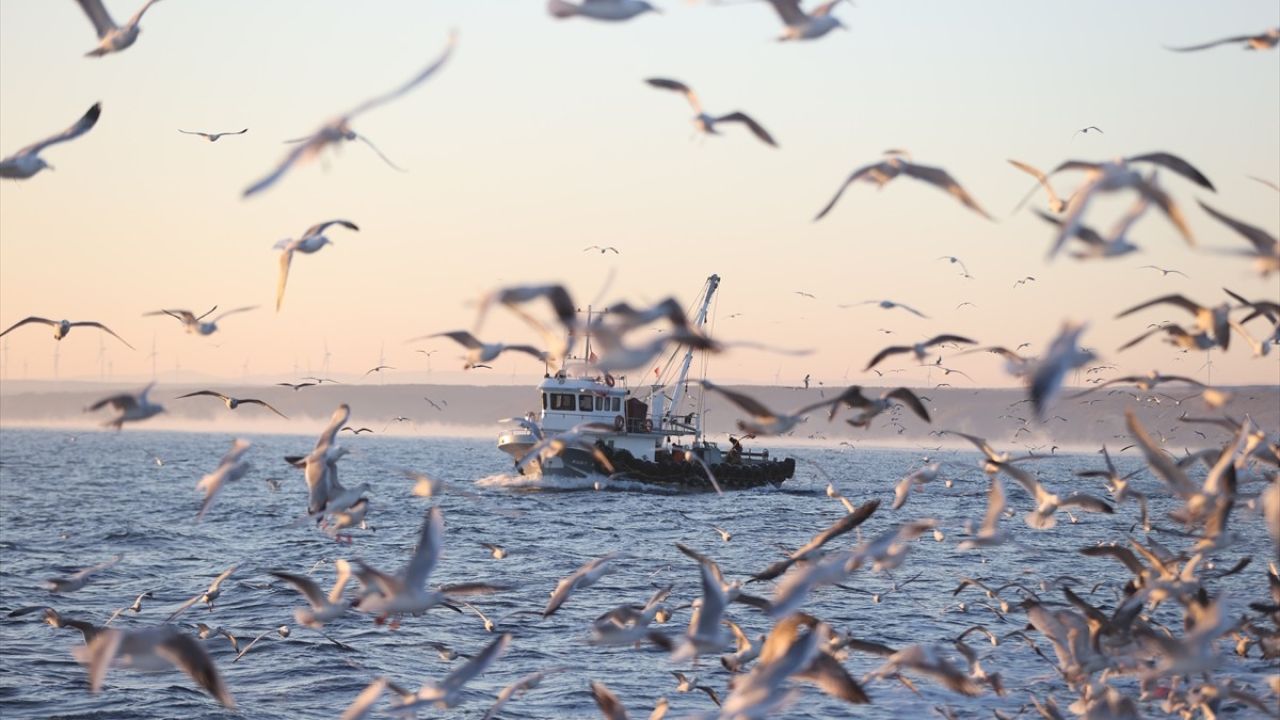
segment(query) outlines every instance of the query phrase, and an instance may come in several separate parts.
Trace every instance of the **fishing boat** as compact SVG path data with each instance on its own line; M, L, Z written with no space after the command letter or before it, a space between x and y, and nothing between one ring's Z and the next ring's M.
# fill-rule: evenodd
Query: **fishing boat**
M629 388L626 377L616 378L595 366L588 333L582 358L570 358L554 373L547 373L537 387L540 409L528 412L522 421L498 434L497 447L512 457L516 471L524 475L575 478L602 476L683 490L741 489L780 484L794 475L795 459L774 459L767 450L749 450L731 434L728 450L705 438L702 431L703 401L700 392L695 399L688 392L687 382L695 351L674 349L663 366L655 367L653 383ZM602 430L593 434L595 451L571 446L553 457L525 459L541 438L553 436L585 423L593 423ZM709 276L695 305L691 328L702 332L720 279L718 275Z

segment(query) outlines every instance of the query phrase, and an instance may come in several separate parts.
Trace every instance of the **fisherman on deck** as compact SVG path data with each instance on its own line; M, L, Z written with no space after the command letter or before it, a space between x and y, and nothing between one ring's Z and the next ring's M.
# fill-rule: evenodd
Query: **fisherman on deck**
M731 449L727 456L726 461L730 464L739 464L741 461L741 457L743 449L739 440L730 434L729 441L731 445Z

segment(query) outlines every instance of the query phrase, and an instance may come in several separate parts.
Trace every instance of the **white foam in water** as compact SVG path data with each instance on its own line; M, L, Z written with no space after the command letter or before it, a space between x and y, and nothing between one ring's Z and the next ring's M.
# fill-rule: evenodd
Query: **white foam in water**
M644 492L660 494L679 494L679 490L636 481L609 477L597 474L578 478L558 476L538 476L502 473L481 478L475 481L476 486L495 489L529 489L559 491L617 491Z

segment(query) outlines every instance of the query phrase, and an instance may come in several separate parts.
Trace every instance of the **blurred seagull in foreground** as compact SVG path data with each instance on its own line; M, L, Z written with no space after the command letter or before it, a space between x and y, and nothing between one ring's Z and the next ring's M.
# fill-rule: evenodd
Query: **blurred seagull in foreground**
M897 308L905 310L921 318L928 319L928 317L919 311L909 306L889 300L868 300L857 303L847 304L842 304L838 306L841 309L846 309L861 306L874 304L883 309L887 310Z
M205 497L195 520L199 523L213 503L218 493L226 483L236 481L240 479L251 470L251 465L241 459L244 454L253 444L249 441L241 439L236 439L231 448L222 458L217 468L211 473L204 476L197 484L197 489L205 491Z
M464 685L486 671L490 665L502 656L507 650L512 637L510 633L504 633L492 641L481 651L440 681L428 680L414 693L402 698L406 701L392 707L393 712L413 711L429 704L434 704L438 708L452 708L461 702Z
M38 155L46 147L73 139L89 131L98 121L101 110L101 103L95 103L75 124L57 134L22 148L14 154L0 160L0 178L17 180L30 178L43 169L55 169Z
M222 137L227 136L241 135L247 133L248 127L240 131L228 132L220 132L212 133L200 131L189 131L178 129L180 133L192 135L197 135L203 137L210 142L215 142Z
M1259 228L1240 221L1222 213L1198 200L1201 207L1214 218L1245 238L1253 247L1252 251L1246 250L1235 250L1230 253L1253 258L1257 269L1265 278L1273 272L1280 272L1280 241L1274 236Z
M577 5L561 0L548 0L547 10L550 15L558 19L563 19L579 16L602 21L617 22L629 20L646 12L662 13L662 11L645 0L583 0Z
M1068 321L1064 323L1059 334L1051 343L1043 358L1036 365L1030 377L1030 398L1038 418L1043 419L1047 410L1059 393L1067 373L1092 361L1098 357L1092 351L1079 347L1079 340L1087 325Z
M99 691L109 669L118 660L121 665L139 670L160 670L175 666L189 675L224 707L235 708L235 702L208 653L197 639L173 626L165 625L137 630L103 629L85 646L73 649L73 654L78 661L88 666L91 694Z
M1059 214L1063 213L1074 196L1074 194L1065 200L1056 193L1043 172L1028 164L1010 158L1008 162L1015 167L1035 177L1040 187L1044 189L1048 197L1049 208L1052 213ZM1015 208L1015 212L1023 207L1037 189L1033 186Z
M860 180L873 183L881 188L898 176L903 175L920 180L946 191L967 207L989 220L993 218L960 186L958 182L943 169L915 164L904 158L906 153L900 150L890 150L885 153L886 159L859 168L849 175L826 206L815 216L814 221L820 220L832 210L848 187Z
M328 121L286 155L273 171L244 190L243 197L248 197L268 188L278 180L297 162L313 159L327 146L341 141L355 135L349 124L356 116L398 98L424 81L437 71L450 57L456 41L456 33L451 33L443 53L434 61L403 85L387 93L369 99L343 114Z
M108 561L80 570L72 575L64 578L52 578L45 581L46 588L51 592L61 594L73 592L86 586L90 581L93 575L102 572L115 566L122 560L123 556L118 554Z
M238 308L226 311L207 322L203 319L216 310L217 306L199 316L188 310L172 310L166 309L145 313L144 316L167 315L181 321L187 333L203 336L211 335L218 330L218 323L223 317L256 309L258 305Z
M716 124L723 122L739 122L747 126L754 135L763 142L777 148L777 143L763 127L751 117L740 111L736 111L722 116L712 116L703 109L697 95L685 84L675 80L660 78L650 78L645 81L653 87L681 92L689 103L696 114L693 120L696 130L709 135L719 134L716 129Z
M326 245L334 244L324 233L330 227L336 225L358 232L360 228L351 221L338 219L318 223L310 227L298 239L283 239L277 242L273 247L282 251L281 255L277 287L277 312L281 307L292 259L294 253L313 254Z
M146 11L159 0L147 0L137 12L122 26L117 26L103 5L103 0L76 0L91 21L100 40L99 46L88 52L85 56L98 57L114 52L119 52L131 46L136 40L140 32L139 24Z
M847 29L831 12L841 0L830 0L815 7L811 13L805 13L800 7L799 0L767 0L786 26L782 35L778 37L779 42L818 39L837 27Z
M347 604L342 601L343 590L352 576L348 560L338 558L334 562L337 573L334 585L326 596L312 579L306 576L273 570L270 574L289 583L305 597L310 604L310 608L297 608L294 612L295 619L304 626L317 629L343 615L347 609Z
M109 405L120 413L117 417L107 421L104 426L111 427L120 430L125 422L134 422L147 419L157 414L164 412L164 406L149 402L148 393L155 385L154 381L136 395L124 393L101 399L87 408L86 412L95 411L105 406Z
M1166 49L1179 52L1197 51L1212 48L1223 44L1238 43L1244 43L1243 50L1266 50L1276 47L1280 42L1280 27L1276 27L1255 35L1245 35L1229 37L1198 45L1178 47L1166 47Z
M468 369L495 359L504 352L513 351L529 354L541 360L547 359L547 354L531 345L509 345L502 343L484 343L475 338L470 332L463 330L458 330L414 338L409 341L438 337L448 337L468 349L464 369Z
M57 321L35 316L30 316L16 323L0 333L0 338L17 328L30 323L40 323L54 327L54 339L59 341L65 337L73 327L96 327L111 335L131 349L135 348L109 328L101 323L94 321L79 321L73 322L64 319Z

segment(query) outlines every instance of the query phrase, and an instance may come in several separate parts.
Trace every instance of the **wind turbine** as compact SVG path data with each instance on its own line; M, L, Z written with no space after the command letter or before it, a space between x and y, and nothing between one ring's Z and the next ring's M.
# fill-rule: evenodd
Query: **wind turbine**
M331 354L328 347L326 338L323 343L323 349L324 349L321 375L325 377L329 377L330 369L330 362Z

